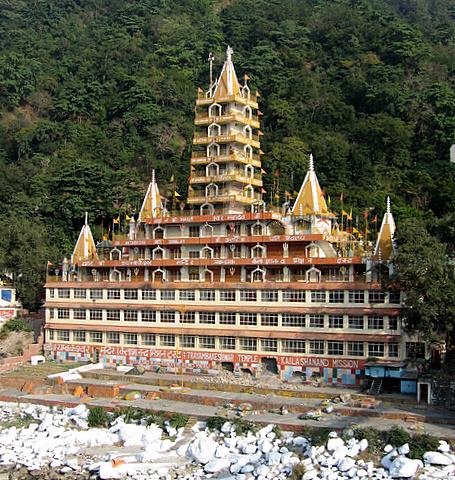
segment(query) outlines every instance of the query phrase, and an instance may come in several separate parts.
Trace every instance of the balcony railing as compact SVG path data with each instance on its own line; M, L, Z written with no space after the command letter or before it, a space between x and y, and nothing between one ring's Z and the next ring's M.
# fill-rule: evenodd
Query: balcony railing
M258 116L254 115L250 117L243 114L244 113L236 112L226 113L219 116L210 116L205 112L203 113L197 113L195 117L195 125L204 125L212 123L216 123L221 124L232 122L237 122L252 126L254 128L259 128L260 124Z

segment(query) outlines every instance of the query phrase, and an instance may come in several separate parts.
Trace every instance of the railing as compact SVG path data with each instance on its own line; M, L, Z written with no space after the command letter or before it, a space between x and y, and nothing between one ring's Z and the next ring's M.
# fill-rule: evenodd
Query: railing
M221 171L218 173L213 174L213 171L208 176L204 173L197 174L193 173L190 177L190 181L198 179L205 180L210 181L208 182L215 181L227 181L232 180L232 177L240 177L243 179L250 179L262 180L262 174L255 173L251 175L243 170L233 170L231 171Z
M252 154L251 157L243 154L242 152L217 155L213 155L207 156L205 152L193 152L190 159L198 159L211 161L215 162L219 161L242 160L251 160L260 161L260 156L257 154Z
M259 119L257 115L253 115L250 117L245 115L241 112L234 112L224 113L221 115L212 116L205 113L196 113L195 119L195 123L199 124L211 122L216 123L223 123L227 122L236 121L247 124L256 124L259 128Z
M221 103L238 100L257 102L258 100L258 96L250 93L245 95L239 94L241 95L228 95L221 97L216 98L212 96L211 97L209 92L199 92L198 95L197 100L204 100L208 102L212 102L216 101Z
M240 137L248 140L259 141L259 135L254 135L248 136L241 132L232 132L220 133L216 135L209 135L208 132L194 132L194 139L209 139L213 141L223 141L220 139L225 139L225 141L235 141L235 137ZM233 138L233 140L229 139Z

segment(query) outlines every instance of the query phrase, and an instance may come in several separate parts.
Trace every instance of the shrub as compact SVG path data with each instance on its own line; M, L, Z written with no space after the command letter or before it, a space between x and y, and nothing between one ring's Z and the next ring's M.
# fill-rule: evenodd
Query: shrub
M169 422L170 426L176 429L178 429L186 426L188 422L189 418L187 415L182 414L178 413L173 413L169 420Z
M307 427L303 429L302 435L310 440L313 446L319 446L327 444L328 436L331 430L327 428L319 428Z
M409 457L415 459L422 459L425 452L430 451L436 451L439 446L439 441L438 439L427 434L416 434L409 440L410 452Z
M207 418L206 425L209 430L220 430L223 425L228 419L224 417L218 416Z
M251 422L244 420L241 418L234 418L236 419L230 420L235 429L237 435L246 435L250 431L254 434L258 429L257 425L256 425Z
M402 428L397 426L395 426L388 432L387 437L387 439L388 443L389 443L395 447L398 447L402 445L411 441L411 435L406 431Z
M88 427L104 427L108 426L110 418L109 414L101 407L95 407L90 409L88 417Z
M28 321L22 318L13 318L4 323L0 331L0 338L5 337L8 333L13 332L18 332L22 331L26 332L30 332L34 331Z
M356 439L360 440L364 438L368 441L369 449L372 453L379 453L382 449L385 442L385 434L379 431L372 427L367 427L365 428L354 428L354 434Z

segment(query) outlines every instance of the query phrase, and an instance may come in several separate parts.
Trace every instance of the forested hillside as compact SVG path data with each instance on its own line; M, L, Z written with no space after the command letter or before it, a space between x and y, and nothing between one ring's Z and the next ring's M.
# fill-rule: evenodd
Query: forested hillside
M238 75L249 74L251 84L262 93L264 168L269 172L280 171L280 192L297 190L305 173L308 151L314 153L319 178L336 211L339 195L358 214L372 206L381 215L386 195L391 195L397 219L411 216L429 219L434 233L453 247L455 224L455 166L449 163L449 146L455 142L455 7L452 0L0 0L0 202L2 209L0 240L0 265L23 275L20 281L38 285L47 259L55 260L70 251L87 209L96 235L101 236L101 224L108 225L119 212L137 212L153 167L165 194L168 180L174 172L183 198L189 172L194 102L198 87L207 88L209 72L207 58L210 51L216 56L215 67L219 71L227 44L232 45ZM270 174L265 186L274 180Z

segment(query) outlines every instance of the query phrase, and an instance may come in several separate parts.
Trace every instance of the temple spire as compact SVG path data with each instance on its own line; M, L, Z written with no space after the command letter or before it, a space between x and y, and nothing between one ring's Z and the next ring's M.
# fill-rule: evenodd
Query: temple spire
M155 169L152 170L151 182L150 182L139 213L138 222L145 222L147 218L154 218L160 216L163 208L161 198L155 176Z
M386 260L390 260L393 255L395 248L394 236L396 229L395 221L391 212L391 204L390 197L387 197L386 211L383 218L376 245L375 247L374 256L379 259Z
M73 253L71 257L71 263L76 264L82 261L98 259L96 247L90 227L88 223L88 212L85 212L84 224L81 229L79 236L74 248Z
M310 154L309 163L309 167L306 175L292 209L292 213L295 215L312 215L331 216L327 207L327 205L316 175L314 168L314 159L312 154Z
M226 60L224 64L220 75L215 84L213 95L215 98L220 97L236 95L240 95L240 87L235 70L232 60L233 49L228 45L226 52Z

